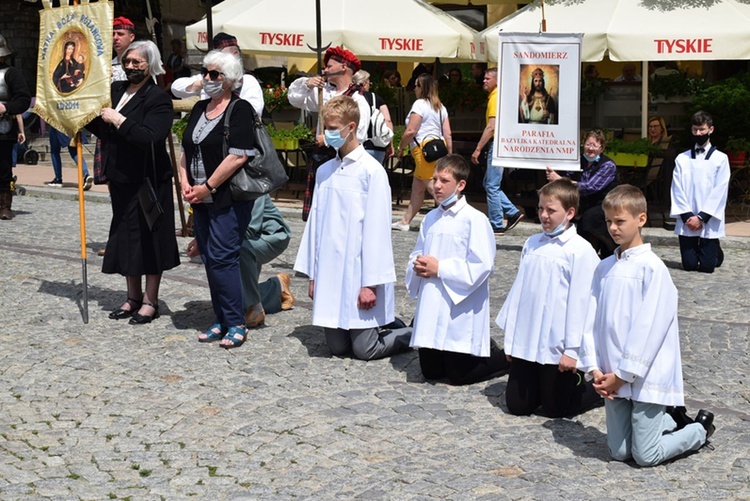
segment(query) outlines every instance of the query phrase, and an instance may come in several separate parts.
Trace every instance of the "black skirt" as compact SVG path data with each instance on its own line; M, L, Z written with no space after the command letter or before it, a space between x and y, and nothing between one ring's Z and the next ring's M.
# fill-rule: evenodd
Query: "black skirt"
M175 232L174 203L172 193L172 184L168 181L161 181L155 188L159 200L164 210L161 219L151 232L139 205L137 194L141 185L110 182L110 192L113 214L107 245L102 267L102 273L130 276L155 275L180 265L179 256Z

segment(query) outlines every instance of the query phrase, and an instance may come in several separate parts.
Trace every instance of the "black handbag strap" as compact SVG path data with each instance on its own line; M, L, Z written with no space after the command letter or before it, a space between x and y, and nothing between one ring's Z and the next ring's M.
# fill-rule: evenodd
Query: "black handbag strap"
M226 109L223 124L223 135L224 139L223 148L223 155L226 157L228 153L230 134L230 124L231 114L235 104L240 100L238 99L233 99ZM264 127L255 110L251 104L250 108L252 117L252 123L254 128ZM257 150L258 145L255 146Z

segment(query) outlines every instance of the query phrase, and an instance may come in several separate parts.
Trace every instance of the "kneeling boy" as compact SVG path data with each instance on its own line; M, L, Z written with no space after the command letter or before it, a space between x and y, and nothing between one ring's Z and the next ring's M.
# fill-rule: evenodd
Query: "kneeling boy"
M386 172L378 162L364 150L356 138L359 110L355 101L347 96L338 96L330 100L321 110L321 117L324 122L326 142L338 152L336 157L320 166L317 172L311 209L293 269L309 276L309 295L313 302L313 325L324 327L326 341L333 355L353 353L356 358L368 360L385 357L408 349L408 332L380 331L378 327L394 321L394 287L395 275L391 239L391 193Z
M622 462L632 458L640 466L653 466L686 452L699 449L714 432L713 414L704 410L699 411L695 421L674 419L666 406L682 406L684 400L677 313L678 309L678 295L666 266L641 239L640 231L647 219L646 199L639 189L630 185L621 185L610 192L602 202L610 235L619 246L613 255L602 261L595 271L588 310L581 364L592 372L596 391L605 398L608 448L613 458Z
M539 190L538 214L544 231L530 237L524 245L517 277L495 322L505 331L505 353L513 358L506 390L506 404L510 413L516 415L529 415L541 405L543 413L551 417L563 417L576 414L602 402L592 385L576 367L584 328L584 315L594 272L600 260L591 244L578 234L573 222L579 203L579 190L568 178L561 178L547 184Z
M451 384L460 385L482 381L507 371L508 363L503 352L490 338L489 299L489 278L493 271L496 246L493 231L486 216L467 204L462 194L469 174L469 164L459 155L449 155L438 160L433 175L435 199L440 205L425 216L420 228L418 239L410 258L406 273L406 286L412 298L418 298L411 341L411 346L419 348L419 360L424 377L429 380L447 378Z

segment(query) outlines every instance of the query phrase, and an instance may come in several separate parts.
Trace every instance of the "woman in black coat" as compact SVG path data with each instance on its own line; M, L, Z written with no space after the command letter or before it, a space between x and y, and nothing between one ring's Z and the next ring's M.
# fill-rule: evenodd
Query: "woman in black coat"
M172 174L170 160L165 148L165 141L171 129L173 110L170 96L155 84L152 77L164 73L157 46L149 40L132 43L123 55L122 61L128 80L112 83L112 108L103 108L101 115L86 127L102 141L101 162L109 185L113 214L102 270L110 274L118 273L126 277L127 300L108 316L113 319L130 318L130 324L146 324L159 317L158 294L162 273L179 265L179 256L175 234L174 205L171 187ZM150 178L164 212L151 230L148 225L138 200L138 193L146 177ZM145 293L141 280L145 274Z

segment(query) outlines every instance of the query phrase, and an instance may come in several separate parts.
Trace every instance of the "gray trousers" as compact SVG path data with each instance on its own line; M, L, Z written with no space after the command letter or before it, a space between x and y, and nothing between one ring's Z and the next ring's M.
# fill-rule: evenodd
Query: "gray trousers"
M244 298L244 310L260 302L266 313L276 313L281 311L281 285L277 277L272 277L260 285L258 281L262 265L272 261L285 250L286 244L273 245L261 238L252 240L244 239L240 253L240 269Z
M706 431L700 423L692 423L680 430L675 431L676 423L667 412L664 405L644 403L616 397L614 400L605 399L607 434L607 442L610 453L615 460L624 461L632 458L639 466L654 466L688 451L697 450L706 442Z
M356 359L371 360L387 357L408 350L412 329L408 327L394 330L382 330L378 328L356 329L347 330L334 328L324 328L326 342L333 355L340 356L352 353Z

